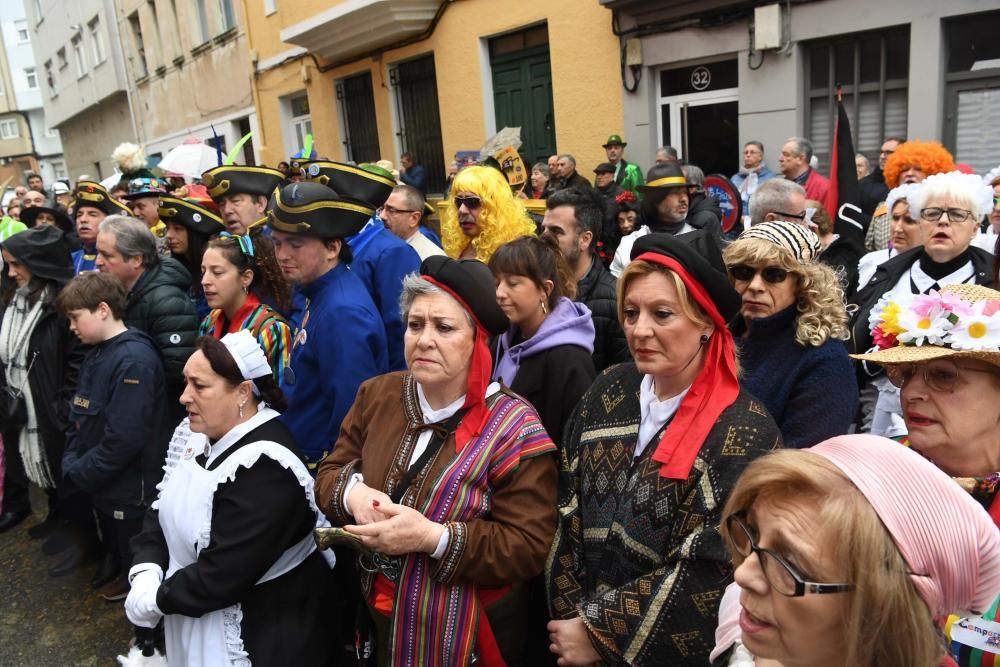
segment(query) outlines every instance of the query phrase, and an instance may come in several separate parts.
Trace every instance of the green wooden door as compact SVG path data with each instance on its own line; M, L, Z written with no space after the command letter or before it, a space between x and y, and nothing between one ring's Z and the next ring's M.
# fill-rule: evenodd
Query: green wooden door
M522 145L520 150L528 169L534 162L545 162L550 155L556 152L551 69L548 47L543 46L523 50L517 53L494 58L491 63L497 131L507 126L521 128Z

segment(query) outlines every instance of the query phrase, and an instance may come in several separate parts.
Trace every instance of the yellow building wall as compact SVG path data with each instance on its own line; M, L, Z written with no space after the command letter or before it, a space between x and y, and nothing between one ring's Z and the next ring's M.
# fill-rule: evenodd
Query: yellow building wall
M394 63L434 52L445 163L449 162L456 151L478 149L487 139L482 83L490 80L491 73L482 71L480 40L547 21L553 88L557 150L576 155L579 171L592 180L592 168L607 158L601 146L611 133L623 133L622 89L619 70L619 43L611 29L611 13L594 0L460 0L448 6L432 35L424 41L382 53L378 60L367 57L322 73L309 56L256 75L258 119L263 136L258 136L264 162L272 165L286 158L279 98L304 90L308 92L314 137L319 154L341 160L343 155L334 82L367 69L371 74L382 157L398 163L392 114L393 100L389 84L389 67ZM248 18L249 45L260 61L287 51L294 46L280 42L280 31L338 3L334 2L280 3L278 12L265 18L261 2L248 1L243 4Z

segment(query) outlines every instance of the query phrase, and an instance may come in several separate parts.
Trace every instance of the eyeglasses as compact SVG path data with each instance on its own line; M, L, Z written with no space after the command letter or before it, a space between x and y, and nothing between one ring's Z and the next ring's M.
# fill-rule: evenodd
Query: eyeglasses
M948 362L940 363L908 364L889 365L885 367L887 377L892 384L902 389L919 373L927 387L934 391L942 393L953 393L962 382L962 376L960 370L983 373L996 373L996 369L988 369L965 366Z
M387 213L393 215L403 213L411 213L416 212L415 210L401 209L385 204L379 210L380 213Z
M946 209L935 207L925 208L920 211L920 216L922 220L930 222L939 222L946 213L949 223L961 223L966 221L973 216L972 211L966 209L952 208Z
M736 552L745 559L749 557L752 553L756 553L762 570L771 587L779 593L788 597L801 597L807 594L827 594L851 591L856 587L852 584L838 584L809 582L792 566L773 551L760 547L751 535L750 530L739 516L735 514L727 518L727 525L729 540Z
M772 212L773 215L800 221L806 219L807 215L806 211L794 214L785 212L777 211Z
M777 267L767 267L759 269L755 267L742 264L729 266L728 268L730 275L734 280L746 282L752 281L759 272L765 282L772 284L778 284L785 281L789 272L783 268Z
M456 209L460 208L464 205L469 210L474 210L479 209L482 205L482 200L478 197L466 197L456 196L454 200Z

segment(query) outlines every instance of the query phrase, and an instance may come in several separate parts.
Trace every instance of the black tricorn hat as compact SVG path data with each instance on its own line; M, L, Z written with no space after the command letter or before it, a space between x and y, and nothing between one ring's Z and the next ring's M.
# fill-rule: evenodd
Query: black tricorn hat
M303 177L309 181L326 185L341 195L356 201L364 202L377 209L385 203L396 184L392 178L358 167L331 161L313 161L304 166L302 170Z
M211 236L224 231L225 227L223 221L218 215L196 203L170 196L161 196L158 211L159 217L162 222L179 224L194 232L207 236Z
M69 240L60 228L48 225L40 225L11 236L2 243L3 247L29 270L33 276L65 284L74 277L74 269L71 253L72 248Z
M681 167L676 163L672 163L660 164L655 165L648 170L646 177L646 183L637 187L640 192L647 193L651 191L690 186L696 185L690 182L684 174Z
M209 196L215 199L228 195L242 194L269 197L285 178L284 174L279 170L266 167L250 166L222 165L206 171L202 174L202 180L208 191Z
M84 207L90 207L98 209L108 215L124 215L131 216L132 212L127 205L111 197L106 188L98 182L88 181L82 181L77 184L76 197L74 203L74 211Z
M420 271L422 275L429 277L444 286L458 296L473 315L491 335L499 335L509 328L509 320L497 303L496 298L495 278L487 266L476 260L455 260L445 256L430 256L422 262Z
M712 233L705 230L697 230L680 235L654 233L643 236L636 240L631 251L631 259L634 260L644 253L653 253L676 260L708 293L726 322L732 321L739 313L742 303L741 298L730 283L721 251Z
M275 191L268 207L268 223L271 228L282 232L306 235L323 239L340 239L357 234L374 214L374 208L361 203L345 199L327 186L311 182L291 183Z
M55 218L57 227L68 233L75 231L74 223L66 211L60 208L52 208L51 207L31 207L22 209L20 216L20 221L24 223L29 228L37 226L37 216L41 213L47 213L51 215Z

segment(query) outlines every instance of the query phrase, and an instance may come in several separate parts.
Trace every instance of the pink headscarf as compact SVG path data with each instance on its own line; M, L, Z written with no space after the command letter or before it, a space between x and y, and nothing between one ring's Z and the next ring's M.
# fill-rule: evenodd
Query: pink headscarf
M935 618L959 611L983 612L1000 593L1000 533L987 512L950 477L916 452L886 438L868 435L848 435L835 437L805 450L824 457L836 466L863 494L888 530L911 572L911 580ZM713 659L728 649L739 636L739 587L734 583L729 586L721 604Z

